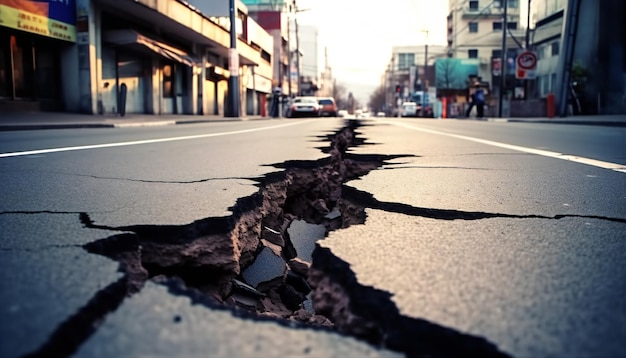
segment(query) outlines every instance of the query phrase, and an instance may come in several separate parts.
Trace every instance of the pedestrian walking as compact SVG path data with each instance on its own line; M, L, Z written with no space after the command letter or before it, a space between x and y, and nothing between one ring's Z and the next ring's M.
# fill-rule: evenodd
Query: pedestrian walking
M474 84L475 90L471 93L469 106L466 111L465 115L468 119L473 108L476 107L477 111L477 118L484 118L485 95L485 91L478 82Z
M485 95L485 91L478 83L476 91L474 93L474 102L477 108L477 118L482 118L484 117Z

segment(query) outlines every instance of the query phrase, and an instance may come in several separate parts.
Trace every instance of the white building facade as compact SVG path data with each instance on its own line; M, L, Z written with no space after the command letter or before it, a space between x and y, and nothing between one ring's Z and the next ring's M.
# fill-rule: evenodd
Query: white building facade
M479 66L478 75L483 82L490 83L492 87L498 87L499 81L499 76L493 76L493 58L501 58L504 21L504 15L503 0L449 0L449 6L450 12L447 19L448 55L453 58L464 59L477 59ZM526 23L521 24L520 0L507 0L507 30L508 34L506 39L507 57L512 59L518 48L524 46L525 28Z

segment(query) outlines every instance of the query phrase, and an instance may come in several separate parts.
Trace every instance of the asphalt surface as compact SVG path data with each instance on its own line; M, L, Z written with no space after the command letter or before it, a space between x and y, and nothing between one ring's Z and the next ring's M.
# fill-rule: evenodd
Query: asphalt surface
M368 223L333 232L320 244L350 264L361 284L390 292L402 314L430 321L487 339L512 356L581 356L601 352L605 356L623 356L624 310L619 292L626 292L621 267L626 258L623 236L624 224L606 219L622 211L622 186L612 187L604 169L588 168L573 176L570 163L548 159L533 160L504 150L487 150L481 145L449 141L446 154L437 150L442 138L410 135L396 146L393 139L406 134L406 130L384 125L360 128L363 137L377 141L377 147L361 146L354 153L414 153L420 156L402 159L347 185L374 197L364 200ZM43 195L35 195L19 185L19 177L6 175L5 190L26 206L0 215L3 266L0 290L3 302L15 302L2 310L1 337L0 356L18 356L55 343L50 334L64 335L65 322L75 328L82 323L71 320L75 313L97 309L94 315L108 318L88 340L79 346L76 356L198 355L231 356L399 356L394 352L322 330L303 329L243 317L196 301L190 293L178 290L176 284L161 285L148 282L141 292L125 300L116 294L121 276L117 262L97 255L85 255L82 245L120 232L87 229L79 219L79 212L91 211L97 221L113 225L154 224L160 221L160 210L171 218L172 203L191 202L205 210L178 215L180 224L205 215L224 215L225 211L207 212L211 198L197 199L221 190L218 182L203 185L205 192L186 184L188 196L168 192L167 183L152 183L162 197L162 208L148 205L126 213L109 195L116 191L130 203L149 203L149 198L140 196L131 177L123 184L101 178L99 191L82 190L102 208L64 207L58 203L64 192L50 184L50 178L42 174L36 187ZM272 119L266 118L218 118L134 116L123 118L61 114L1 114L0 130L92 128L179 125L188 123ZM623 115L559 119L489 119L493 121L528 121L588 125L626 126ZM517 198L507 194L503 187L528 187L540 189ZM230 196L242 197L257 189L247 181ZM189 180L183 172L166 172L169 182ZM28 208L37 206L37 200L55 212L29 212ZM476 212L486 213L493 217L471 220ZM94 157L75 164L89 169ZM64 201L80 203L83 198L64 197ZM515 160L494 161L494 157L509 157ZM450 214L468 218L450 221ZM463 154L469 152L478 154L468 160ZM546 190L545 183L562 183ZM110 302L109 306L96 303L102 300ZM78 188L78 181L66 185ZM228 156L220 157L226 165Z

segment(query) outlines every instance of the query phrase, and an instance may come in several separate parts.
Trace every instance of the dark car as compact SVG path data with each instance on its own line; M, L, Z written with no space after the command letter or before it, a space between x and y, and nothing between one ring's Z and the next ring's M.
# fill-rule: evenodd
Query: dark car
M337 117L338 115L338 109L335 102L334 98L330 97L321 97L318 101L321 106L321 115L324 116L330 116Z
M287 116L291 118L296 117L319 117L321 114L321 106L318 102L317 98L313 97L302 96L300 97L295 97L291 103L288 112Z

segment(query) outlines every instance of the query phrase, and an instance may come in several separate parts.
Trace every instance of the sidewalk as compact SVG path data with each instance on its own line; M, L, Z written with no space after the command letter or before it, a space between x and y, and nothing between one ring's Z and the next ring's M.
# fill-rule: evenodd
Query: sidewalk
M524 118L490 118L489 121L520 122L550 123L569 124L590 125L626 127L626 115L587 115L585 116L580 116L556 117L550 118L546 117Z
M46 129L91 128L114 128L171 125L225 121L237 121L267 119L274 119L271 117L252 116L234 117L226 117L214 115L165 115L131 114L122 117L114 114L104 115L94 115L58 112L6 112L0 114L0 131L8 131ZM525 122L570 124L626 127L626 115L598 115L594 116L576 116L547 118L549 117L523 118L486 118L482 120L494 122ZM454 118L460 120L478 120L475 118Z
M0 113L0 131L32 130L37 129L57 129L80 128L115 128L149 126L158 126L208 122L254 120L263 119L272 119L272 117L251 116L235 117L226 117L214 115L165 115L131 114L122 117L114 114L102 115L94 115L59 112L8 112L4 113Z

